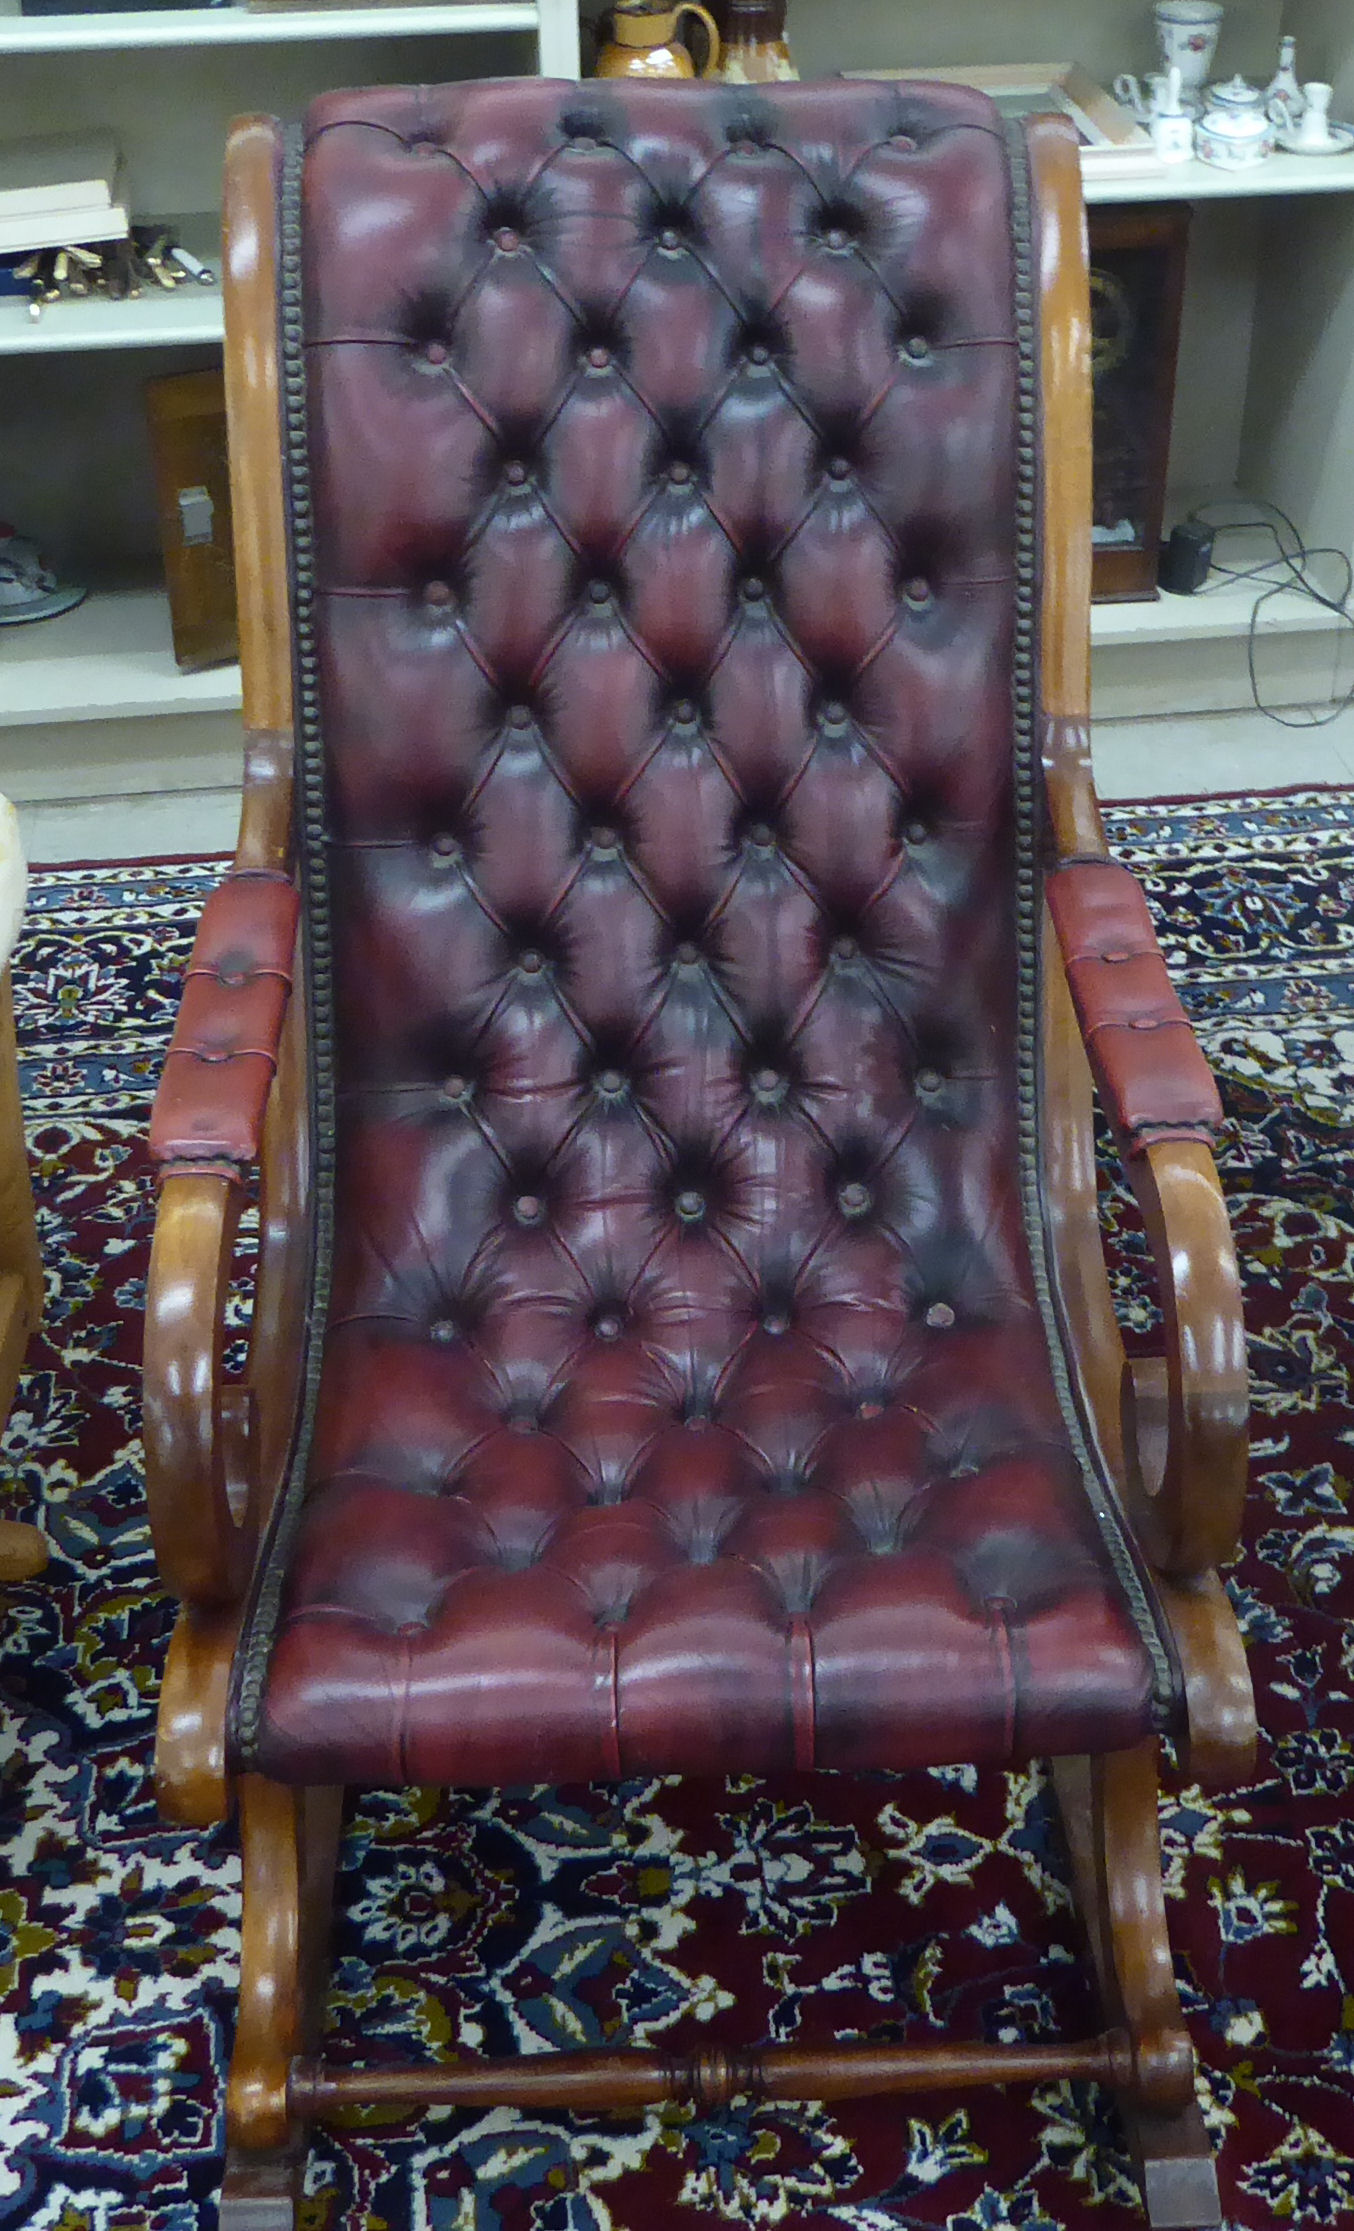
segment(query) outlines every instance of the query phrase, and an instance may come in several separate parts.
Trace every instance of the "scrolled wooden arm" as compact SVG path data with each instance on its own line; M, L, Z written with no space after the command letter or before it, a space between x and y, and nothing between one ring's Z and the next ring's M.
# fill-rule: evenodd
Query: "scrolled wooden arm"
M233 1172L219 1171L172 1173L165 1181L156 1222L149 1281L143 1367L146 1484L153 1540L162 1580L182 1601L204 1608L231 1605L241 1596L252 1564L255 1525L248 1488L249 1394L224 1382L222 1360L235 1237L244 1194Z
M1194 1580L1228 1561L1239 1544L1247 1476L1249 1395L1239 1276L1228 1215L1210 1149L1194 1140L1153 1143L1126 1164L1153 1255L1164 1323L1165 1357L1125 1365L1122 1383L1125 1464L1132 1516L1148 1555L1156 1569L1172 1579Z
M150 1149L164 1170L148 1286L143 1375L147 1491L154 1544L163 1580L184 1602L207 1611L238 1603L250 1572L269 1472L275 1472L286 1427L271 1415L287 1396L288 1375L276 1352L296 1296L306 1161L299 1028L288 1028L288 1000L296 945L298 900L287 869L292 772L289 743L276 731L248 738L240 840L233 869L205 908L152 1121ZM261 1260L248 1377L230 1382L223 1371L227 1311L239 1219L256 1165L261 1172ZM267 1358L266 1431L261 1432L255 1355Z

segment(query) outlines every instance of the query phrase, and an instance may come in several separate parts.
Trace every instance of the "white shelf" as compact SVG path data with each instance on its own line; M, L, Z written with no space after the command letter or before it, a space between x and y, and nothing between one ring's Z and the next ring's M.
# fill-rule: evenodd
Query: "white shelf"
M1099 604L1092 608L1091 631L1093 647L1243 637L1248 630L1258 591L1256 586L1229 584L1204 589L1188 597L1163 592L1158 601ZM1324 632L1342 625L1337 615L1297 592L1285 592L1266 601L1259 615L1258 632L1264 636Z
M1161 165L1145 176L1104 178L1083 166L1084 193L1088 204L1265 197L1354 191L1354 154L1310 157L1277 152L1248 170L1232 171L1198 161L1169 166Z
M218 275L211 287L190 280L170 291L149 286L139 299L116 302L103 298L70 298L46 307L38 320L31 319L26 298L0 295L0 356L31 353L210 345L221 341L223 332L219 227L209 218L168 221L180 242Z
M320 10L255 11L239 6L37 16L0 12L0 53L60 53L409 36L454 33L536 32L541 14L534 0L462 0L462 4L410 6L337 6Z
M48 620L0 628L0 728L234 710L241 704L241 679L238 664L182 675L174 664L166 597L156 589L102 591L69 613Z
M146 589L102 590L72 612L54 619L0 630L0 727L234 711L241 703L240 670L236 664L193 675L180 674L173 661L167 603L161 591ZM1186 597L1163 595L1160 601L1096 606L1091 617L1094 646L1240 637L1248 626L1255 593L1231 586ZM1302 598L1286 596L1272 600L1260 615L1263 634L1320 632L1335 625L1334 617Z

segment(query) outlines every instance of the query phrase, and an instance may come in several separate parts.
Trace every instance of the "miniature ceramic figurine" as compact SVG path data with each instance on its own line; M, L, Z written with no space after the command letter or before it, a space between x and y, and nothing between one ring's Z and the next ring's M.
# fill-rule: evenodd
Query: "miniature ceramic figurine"
M1186 94L1201 89L1207 80L1213 61L1224 11L1220 0L1157 0L1153 11L1163 69L1179 66Z
M600 79L633 75L688 79L715 74L721 52L717 27L707 9L691 0L669 7L649 7L640 0L617 0L613 9L600 22L607 34L600 45L595 73ZM679 36L680 25L685 18L697 18L707 37L707 52L699 72L689 50Z

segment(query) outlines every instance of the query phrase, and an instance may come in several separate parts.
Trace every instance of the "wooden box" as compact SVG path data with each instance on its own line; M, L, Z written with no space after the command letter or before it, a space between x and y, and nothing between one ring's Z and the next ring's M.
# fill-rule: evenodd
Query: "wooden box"
M146 393L159 522L176 662L181 671L190 672L233 661L239 656L223 373L218 369L170 376L147 382Z

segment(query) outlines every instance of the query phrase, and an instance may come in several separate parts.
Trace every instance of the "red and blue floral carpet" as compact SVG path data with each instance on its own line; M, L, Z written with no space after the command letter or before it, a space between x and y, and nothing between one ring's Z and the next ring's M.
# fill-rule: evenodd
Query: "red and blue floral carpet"
M171 1612L156 1590L142 1508L136 1361L153 1200L141 1139L195 917L216 870L207 865L39 872L16 978L49 1287L47 1317L5 1441L0 1508L41 1515L53 1545L50 1572L0 1606L0 1720L5 1742L0 1864L0 2225L63 2231L211 2231L238 1918L238 1870L227 1833L199 1839L158 1825L150 1785L153 1703ZM1229 1118L1222 1155L1246 1274L1256 1400L1249 1545L1229 1579L1250 1643L1266 1737L1255 1783L1218 1799L1175 1787L1163 1809L1174 1938L1232 2230L1334 2224L1354 2208L1354 1212L1348 1162L1354 1083L1354 799L1310 795L1112 812L1114 843L1146 879L1178 979L1223 1080ZM376 1800L358 1810L347 1845L332 1992L333 2051L374 2030L391 2048L526 2051L637 2034L648 2038L1037 2037L1087 2021L1059 1857L1038 1772L982 1780L959 1769L918 1778L629 1785ZM1059 2083L1034 2092L571 2124L501 2112L367 2126L315 2145L307 2231L655 2231L765 2225L801 2230L1124 2231L1139 2221L1110 2112L1096 2091ZM1115 1237L1126 1310L1150 1321L1133 1281L1142 1246L1126 1216Z

